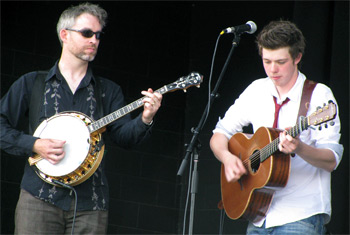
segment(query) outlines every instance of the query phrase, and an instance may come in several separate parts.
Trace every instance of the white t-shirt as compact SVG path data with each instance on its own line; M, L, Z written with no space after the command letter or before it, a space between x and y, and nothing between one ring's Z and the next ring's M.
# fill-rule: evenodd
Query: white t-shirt
M313 166L305 161L297 155L291 158L291 170L287 185L283 188L274 188L276 191L269 209L265 218L253 225L260 226L266 221L266 228L270 227L277 226L307 218L313 215L323 213L327 215L326 222L329 222L331 214L331 189L330 185L331 177L331 173L319 168ZM224 118L219 120L213 132L218 132L223 134L230 139L236 132L242 132L243 127L252 124L254 132L260 127L272 127L274 120L275 104L274 106L273 96L277 97L277 101L280 105L287 97L291 100L280 109L277 128L282 129L296 125L302 92L303 85L306 78L305 75L299 72L297 82L285 97L279 98L276 88L270 78L265 78L259 79L251 83L228 110L225 114ZM336 118L334 119L335 125L328 125L328 129L323 127L321 131L317 128L314 130L310 128L302 132L300 136L301 141L309 145L319 148L327 148L333 151L338 166L342 156L343 150L343 146L339 144L340 134L340 122L338 112ZM323 84L318 83L313 91L307 116L313 113L318 106L322 106L330 100L336 103L336 101L331 90Z

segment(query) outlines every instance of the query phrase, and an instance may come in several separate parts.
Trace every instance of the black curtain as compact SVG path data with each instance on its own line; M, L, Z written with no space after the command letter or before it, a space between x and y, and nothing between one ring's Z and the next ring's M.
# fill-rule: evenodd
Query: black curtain
M349 1L322 1L318 2L308 1L296 1L294 11L294 20L298 25L307 39L306 51L303 63L302 71L307 75L309 79L324 83L331 88L338 103L339 107L339 116L341 120L342 130L341 142L344 146L344 152L342 160L338 168L332 174L332 219L328 227L331 233L336 234L349 233L349 138Z

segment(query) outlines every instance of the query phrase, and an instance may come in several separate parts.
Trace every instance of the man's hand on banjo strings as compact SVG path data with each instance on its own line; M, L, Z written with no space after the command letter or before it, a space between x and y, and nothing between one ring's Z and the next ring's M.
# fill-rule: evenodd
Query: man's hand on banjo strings
M53 139L37 139L34 144L33 149L34 152L38 154L43 158L50 162L52 164L56 164L60 162L64 157L65 153L63 148L66 141L59 140Z

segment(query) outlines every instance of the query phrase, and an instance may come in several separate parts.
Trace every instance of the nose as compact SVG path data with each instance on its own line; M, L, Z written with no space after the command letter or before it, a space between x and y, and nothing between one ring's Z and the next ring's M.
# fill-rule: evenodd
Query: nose
M94 43L94 44L100 40L96 38L96 34L95 34L90 38L89 39L90 43Z
M278 65L276 63L272 63L271 66L270 70L272 71L270 72L277 73L278 71Z

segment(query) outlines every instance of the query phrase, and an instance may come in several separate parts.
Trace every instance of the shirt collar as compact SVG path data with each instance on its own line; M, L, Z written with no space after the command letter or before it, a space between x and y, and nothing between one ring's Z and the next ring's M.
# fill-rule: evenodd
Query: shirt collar
M292 88L287 94L286 97L288 97L291 101L295 101L296 102L300 100L301 95L303 88L304 81L306 80L306 79L305 75L300 72L299 71L297 80L296 82Z
M63 77L58 67L58 62L60 61L56 61L55 65L50 69L47 76L45 80L46 82L55 77L61 81L62 81ZM87 71L87 72L82 81L82 86L84 87L90 84L91 80L95 85L96 83L96 79L92 72L90 65L89 64Z

